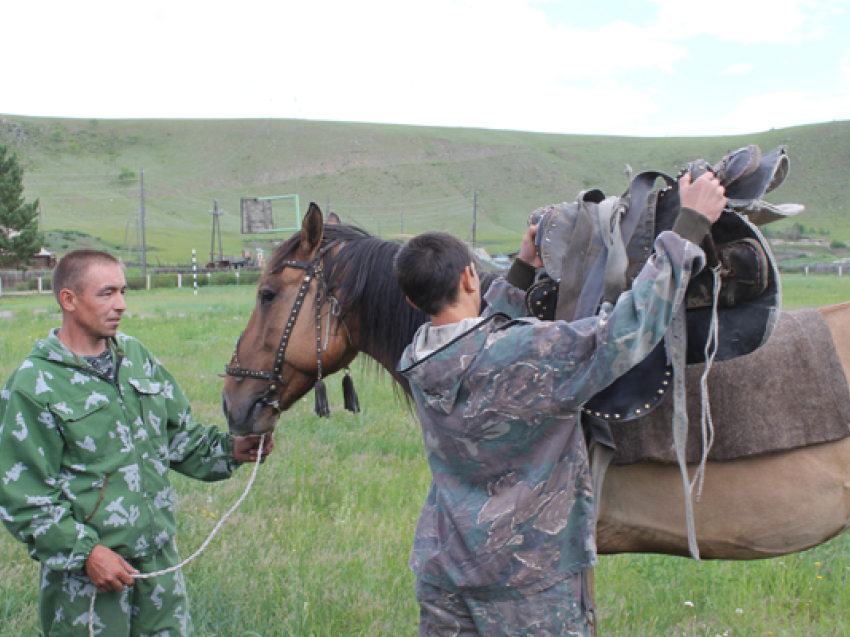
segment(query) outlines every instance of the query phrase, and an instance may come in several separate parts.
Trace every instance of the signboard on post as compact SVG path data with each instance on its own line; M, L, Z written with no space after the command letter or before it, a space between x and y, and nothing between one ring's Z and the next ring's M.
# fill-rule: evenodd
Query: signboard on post
M301 221L298 195L287 195L282 196L255 198L241 198L242 234L255 234L294 231L300 229ZM272 202L287 199L293 200L295 225L291 227L285 227L279 228L275 227L272 211Z
M271 201L267 200L261 200L254 198L241 198L242 234L253 234L258 233L264 230L270 230L274 228Z

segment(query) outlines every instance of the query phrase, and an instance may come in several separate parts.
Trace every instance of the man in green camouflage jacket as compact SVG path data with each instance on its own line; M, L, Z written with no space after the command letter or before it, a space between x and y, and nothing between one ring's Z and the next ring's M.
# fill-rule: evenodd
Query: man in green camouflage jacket
M399 370L409 380L420 419L432 480L415 534L410 566L417 576L421 636L590 635L594 616L586 584L586 571L596 564L594 502L585 443L579 423L580 408L586 401L642 360L664 336L691 276L703 267L705 257L698 245L726 205L722 186L709 174L691 184L689 175L682 178L680 191L683 208L673 231L659 234L654 253L631 287L608 313L570 323L524 318L524 293L540 263L534 245L535 226L530 229L507 279L494 282L485 297L489 307L480 318L480 283L467 245L446 233L426 233L410 240L397 254L394 273L410 302L430 316L401 358Z
M122 267L115 258L104 252L81 250L66 254L54 271L54 290L63 312L62 326L37 343L19 368L11 375L0 395L0 518L15 538L27 544L31 557L41 563L39 610L44 635L88 635L90 619L95 635L194 635L181 571L137 580L132 575L157 572L180 563L175 542L177 496L167 477L170 469L206 481L227 479L239 463L252 461L271 452L274 443L270 438L261 452L257 435L235 439L213 427L206 428L193 420L190 405L174 378L140 342L117 331L125 306L123 297L126 286ZM88 610L95 589L100 592L91 619Z

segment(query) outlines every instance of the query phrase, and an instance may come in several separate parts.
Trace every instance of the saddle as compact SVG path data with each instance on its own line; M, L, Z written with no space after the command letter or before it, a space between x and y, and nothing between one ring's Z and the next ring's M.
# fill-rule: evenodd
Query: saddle
M617 450L611 427L644 417L655 409L672 388L671 434L686 496L684 504L689 550L694 559L699 559L692 500L695 487L701 485L711 445L710 414L701 409L701 426L705 442L699 466L692 480L689 474L687 455L688 425L686 375L687 364L706 362L699 401L704 408L709 398L703 383L713 362L733 359L756 350L769 340L778 320L780 300L779 274L770 247L756 226L799 213L804 207L796 205L773 206L761 198L781 185L788 175L790 163L784 146L764 154L752 144L730 153L713 165L701 159L688 163L679 176L689 171L694 181L707 170L713 171L726 190L727 206L703 243L709 266L690 281L683 306L679 308L663 341L641 363L586 403L581 418L591 457L591 477L595 493L600 493L606 469ZM537 244L544 267L526 296L528 314L544 319L573 320L594 315L602 308L613 303L628 288L652 252L655 236L673 226L681 208L677 179L655 170L638 174L621 197L607 197L599 190L581 192L575 202L543 207L531 214L529 223L538 225ZM661 179L665 185L657 191L654 184Z
M710 169L726 189L728 204L702 245L710 265L690 281L686 294L686 363L693 364L706 361L706 345L716 329L713 360L722 361L753 352L767 341L775 327L781 299L778 270L769 245L756 226L798 214L804 207L794 204L773 205L761 198L783 184L791 165L784 146L763 154L758 146L750 145L730 153L713 165L702 159L688 163L678 176L689 172L694 180ZM544 320L573 320L595 315L605 302L612 304L628 288L651 254L656 235L672 228L680 209L678 181L659 171L646 171L632 178L623 196L607 197L599 190L582 191L574 202L545 206L531 213L529 224L538 224L537 243L543 266L526 297L527 313ZM672 362L662 342L643 362L587 403L586 413L608 422L621 422L643 417L658 405L672 386Z

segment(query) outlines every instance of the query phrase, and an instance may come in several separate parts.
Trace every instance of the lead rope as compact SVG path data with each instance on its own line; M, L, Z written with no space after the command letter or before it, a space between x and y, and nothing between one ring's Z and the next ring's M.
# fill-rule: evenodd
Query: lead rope
M133 574L133 579L146 579L174 572L180 569L198 557L208 546L225 522L235 511L240 506L247 496L254 482L263 457L263 453L265 434L262 434L260 439L258 456L251 476L243 494L221 519L216 525L206 540L196 552L179 564L157 572ZM91 599L88 619L89 633L90 637L94 637L97 633L94 632L94 609L97 592L95 588Z

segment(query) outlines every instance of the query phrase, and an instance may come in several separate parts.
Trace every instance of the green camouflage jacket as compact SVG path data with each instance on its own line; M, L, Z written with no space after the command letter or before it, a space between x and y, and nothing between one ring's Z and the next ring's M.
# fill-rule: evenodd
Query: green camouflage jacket
M416 531L409 566L423 581L448 590L481 596L512 589L528 594L544 590L568 575L596 564L594 504L585 443L579 423L580 408L590 398L644 358L662 338L683 296L691 273L703 268L703 250L673 232L664 232L656 239L656 253L647 263L629 292L623 294L610 313L569 323L522 318L524 292L501 279L493 284L485 297L489 305L483 321L434 352L417 358L416 345L431 323L423 325L401 359L399 369L410 382L422 429L432 480Z
M176 532L174 508L178 498L168 479L169 468L204 481L222 480L233 474L232 438L213 427L205 428L193 420L189 403L174 379L139 341L120 333L115 341L117 384L63 346L53 333L46 339L37 341L22 365L11 375L0 395L0 518L14 537L30 546L30 556L54 570L80 569L96 543L108 547L127 559L143 559L156 553Z

